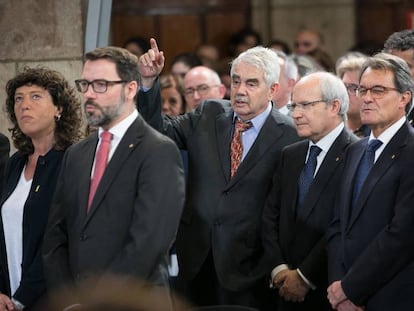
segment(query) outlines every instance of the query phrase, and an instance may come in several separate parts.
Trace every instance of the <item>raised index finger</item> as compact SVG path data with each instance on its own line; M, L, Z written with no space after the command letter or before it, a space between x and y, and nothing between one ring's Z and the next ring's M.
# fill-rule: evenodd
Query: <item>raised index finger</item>
M151 38L150 41L151 48L156 54L160 52L159 51L157 43L155 39L153 38Z

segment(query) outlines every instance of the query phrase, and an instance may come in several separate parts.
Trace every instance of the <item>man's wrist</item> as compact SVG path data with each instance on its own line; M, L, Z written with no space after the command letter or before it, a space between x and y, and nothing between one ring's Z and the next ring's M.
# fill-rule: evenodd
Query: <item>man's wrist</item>
M296 270L301 279L303 280L305 284L313 290L317 289L316 288L316 286L306 278L304 274L301 272L299 268L296 269Z
M11 300L15 306L16 310L20 310L19 311L24 309L25 307L21 302L12 297Z
M151 77L145 78L141 77L140 85L141 89L145 89L148 90L152 88L155 83L156 79L157 81L158 76L154 76L156 77Z

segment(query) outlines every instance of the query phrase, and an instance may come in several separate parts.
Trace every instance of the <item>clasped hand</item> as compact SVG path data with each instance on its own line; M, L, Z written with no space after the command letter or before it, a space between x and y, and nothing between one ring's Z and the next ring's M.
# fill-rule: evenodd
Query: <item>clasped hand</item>
M273 284L279 289L279 295L287 301L300 302L304 301L306 295L309 290L308 285L304 281L296 270L287 269L280 272L275 276L273 280Z

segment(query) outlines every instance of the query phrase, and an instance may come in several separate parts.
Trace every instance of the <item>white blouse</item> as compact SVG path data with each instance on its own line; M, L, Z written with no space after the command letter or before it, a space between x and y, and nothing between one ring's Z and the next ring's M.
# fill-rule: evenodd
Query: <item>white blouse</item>
M30 191L32 183L32 179L27 181L24 175L25 169L24 167L18 183L12 194L9 197L4 203L1 212L3 224L6 248L9 274L10 281L11 293L13 295L19 286L21 279L21 270L23 246L22 234L23 232L23 216L24 206Z

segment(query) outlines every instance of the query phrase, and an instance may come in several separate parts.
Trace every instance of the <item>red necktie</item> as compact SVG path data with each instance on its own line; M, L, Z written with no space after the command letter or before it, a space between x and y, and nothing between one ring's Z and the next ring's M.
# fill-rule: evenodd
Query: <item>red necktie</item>
M231 178L233 177L237 170L241 162L243 150L242 140L241 139L242 133L251 127L252 127L252 123L249 121L245 123L237 119L236 119L233 137L231 143L230 151L231 161Z
M97 151L96 155L94 172L91 181L87 210L88 212L90 207L98 186L103 175L108 161L108 157L110 148L110 144L113 136L109 131L105 131L101 133L101 142Z

